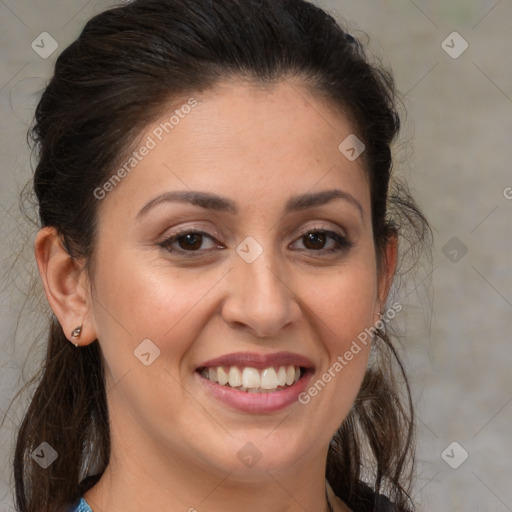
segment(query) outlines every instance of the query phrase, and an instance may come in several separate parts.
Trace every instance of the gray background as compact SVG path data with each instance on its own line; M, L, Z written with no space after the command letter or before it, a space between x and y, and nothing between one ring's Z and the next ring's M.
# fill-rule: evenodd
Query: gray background
M401 319L407 334L403 342L405 360L410 373L418 419L417 481L415 495L423 511L512 511L512 441L511 437L512 409L511 342L512 282L511 261L512 241L512 175L510 165L512 158L512 0L413 1L409 0L342 0L315 3L348 20L350 29L358 36L361 30L369 34L371 51L392 68L408 114L395 152L399 173L408 179L435 232L434 261L420 268L402 299L406 307ZM5 420L0 432L0 456L5 463L0 474L0 510L11 510L12 479L10 462L15 431L30 394L7 410L16 390L32 375L44 354L45 341L41 326L47 314L40 284L36 283L27 300L26 294L36 270L31 248L36 229L21 218L17 197L30 175L30 155L24 138L40 90L61 50L74 40L89 17L110 5L107 1L0 0L0 44L2 52L0 67L0 207L1 267L0 323L2 335L0 353L0 414ZM40 57L30 44L46 31L58 42L58 49L47 58ZM448 35L456 31L469 45L458 58L448 55L441 43L451 52L460 52L462 39ZM469 457L460 465L464 452Z

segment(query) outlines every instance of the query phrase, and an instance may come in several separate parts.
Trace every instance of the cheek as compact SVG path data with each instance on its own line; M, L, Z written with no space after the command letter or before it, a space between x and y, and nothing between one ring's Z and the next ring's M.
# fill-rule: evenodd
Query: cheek
M299 401L304 407L313 422L312 431L325 432L332 436L348 414L360 389L367 367L371 346L371 337L366 335L364 342L358 336L372 325L377 283L371 262L360 258L356 258L338 271L319 276L314 279L303 277L300 285L305 293L307 284L315 283L315 289L306 296L305 303L311 311L312 327L315 340L321 340L326 356L324 363L306 389L299 397ZM327 416L324 411L330 411Z
M207 318L205 291L214 286L220 277L205 273L200 279L198 273L187 273L185 269L172 268L165 263L146 263L140 254L125 251L121 254L109 248L111 259L99 259L95 279L96 299L94 313L98 337L107 369L108 387L115 389L115 399L111 399L111 405L117 412L118 417L126 419L122 410L116 409L123 402L128 409L133 407L142 423L147 418L155 418L155 411L166 417L165 407L170 411L184 400L181 386L176 386L176 382L182 378L182 362L203 327L203 318ZM141 355L149 351L149 365L145 366Z
M313 314L315 337L322 340L328 356L328 368L323 368L325 381L332 382L331 391L342 388L342 392L336 394L336 399L343 403L349 403L356 395L367 367L368 358L371 346L371 336L367 332L374 322L373 314L377 290L376 275L370 262L363 264L362 260L358 264L347 266L334 275L332 273L313 280L315 287L314 291L302 296L307 297L304 302ZM313 281L304 277L302 283L303 290L307 290L307 284Z
M206 291L214 287L225 272L209 272L201 273L173 267L164 261L158 263L148 262L138 253L126 251L122 254L116 253L112 247L103 249L105 254L109 251L110 258L99 259L95 281L97 304L94 309L98 337L108 350L109 346L124 347L127 354L133 356L133 351L144 339L150 339L162 352L173 353L172 361L179 364L180 354L184 353L202 326L199 315L204 316L207 303L205 296Z
M335 273L318 274L308 277L302 277L300 287L302 291L301 296L306 304L311 308L330 334L326 338L335 344L344 342L355 337L373 323L373 311L377 294L377 282L376 275L371 264L359 263L344 267Z

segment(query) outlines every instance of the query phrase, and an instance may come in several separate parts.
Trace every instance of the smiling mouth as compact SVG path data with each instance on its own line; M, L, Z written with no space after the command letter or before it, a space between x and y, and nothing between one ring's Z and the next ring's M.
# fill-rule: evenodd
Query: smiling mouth
M201 376L216 384L248 393L271 393L283 390L292 386L302 378L308 370L303 367L292 365L283 365L281 366L269 367L261 370L251 367L225 366L201 367L196 370Z

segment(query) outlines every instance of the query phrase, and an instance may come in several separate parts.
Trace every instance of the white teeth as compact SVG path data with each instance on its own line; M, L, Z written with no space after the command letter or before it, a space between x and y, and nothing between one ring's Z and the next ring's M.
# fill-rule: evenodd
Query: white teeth
M228 382L228 375L224 369L223 367L217 367L216 370L218 383L221 385L226 385ZM214 368L210 368L214 370L216 369Z
M214 381L212 382L217 382L217 371L214 369L216 368L208 368L208 376L209 380Z
M260 375L257 369L249 367L243 368L242 376L242 380L244 388L255 388L260 387L261 383Z
M242 375L239 369L238 368L233 366L234 367L230 367L229 374L229 385L232 387L238 387L242 385Z
M277 374L278 385L280 386L284 386L286 383L286 369L284 366L280 366L278 371Z
M294 383L295 379L295 367L292 365L288 365L286 369L286 385L291 385Z
M260 387L264 389L273 389L277 388L278 384L277 374L274 368L268 368L264 369L261 375L261 383Z
M221 385L228 385L234 388L251 393L255 393L266 392L292 385L300 379L301 373L300 368L293 365L286 365L277 367L269 367L261 370L251 367L245 367L241 369L235 366L227 367L222 366L205 368L201 371L201 375L213 382L217 382Z

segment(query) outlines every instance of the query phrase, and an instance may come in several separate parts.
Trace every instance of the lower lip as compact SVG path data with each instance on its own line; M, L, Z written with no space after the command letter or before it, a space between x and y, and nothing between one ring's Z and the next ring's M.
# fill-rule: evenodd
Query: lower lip
M219 400L232 407L245 412L254 413L270 413L282 410L294 403L297 403L299 394L305 390L312 375L312 370L307 370L303 376L291 386L279 391L260 393L250 393L216 383L213 382L196 372L197 376L205 387L210 392Z

